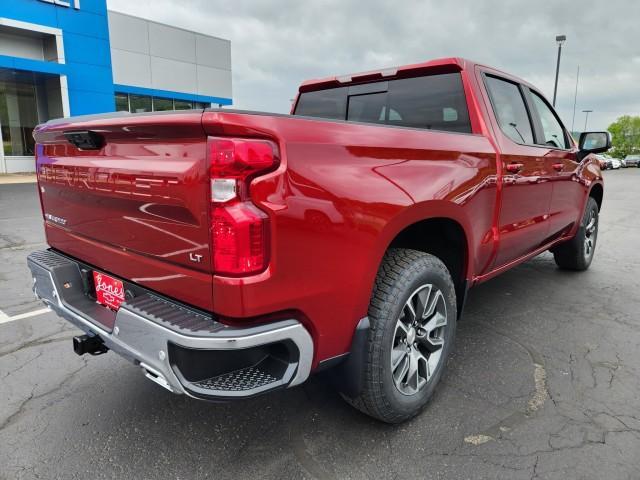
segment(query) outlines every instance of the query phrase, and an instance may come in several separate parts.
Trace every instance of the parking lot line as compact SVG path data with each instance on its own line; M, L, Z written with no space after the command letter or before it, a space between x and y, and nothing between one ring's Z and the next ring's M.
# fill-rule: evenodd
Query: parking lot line
M32 317L47 313L51 311L48 307L40 309L12 316L9 316L0 310L0 324L8 323L14 321Z

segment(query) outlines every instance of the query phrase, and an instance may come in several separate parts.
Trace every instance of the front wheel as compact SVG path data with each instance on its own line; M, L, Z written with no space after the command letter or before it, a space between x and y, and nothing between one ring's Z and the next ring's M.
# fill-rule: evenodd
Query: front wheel
M562 269L581 271L588 269L593 259L598 234L599 212L598 206L594 198L589 197L580 226L574 238L556 247L552 250L556 264Z
M368 415L388 423L400 423L418 414L430 399L444 371L447 358L452 348L456 324L456 293L450 274L443 262L433 255L409 249L390 249L385 256L377 277L369 309L370 328L366 361L362 372L362 390L357 398L345 398L354 406Z

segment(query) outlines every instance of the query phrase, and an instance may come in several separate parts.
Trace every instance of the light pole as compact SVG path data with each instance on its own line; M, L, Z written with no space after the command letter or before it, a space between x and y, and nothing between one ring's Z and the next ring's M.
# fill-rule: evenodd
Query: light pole
M553 106L555 107L556 103L557 89L559 72L561 56L562 45L566 40L566 35L556 35L556 41L558 44L558 48L557 61L555 77L554 91L553 98Z
M575 117L577 100L578 84L579 78L580 66L578 65L577 69L576 82L574 99L573 114L571 130L573 133L574 129Z
M594 111L592 110L582 110L583 113L585 113L585 122L584 129L583 131L587 132L587 124L589 113L591 113Z

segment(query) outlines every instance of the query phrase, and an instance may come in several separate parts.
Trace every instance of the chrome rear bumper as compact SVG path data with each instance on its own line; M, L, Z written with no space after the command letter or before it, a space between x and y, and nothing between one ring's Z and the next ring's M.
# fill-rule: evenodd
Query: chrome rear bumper
M83 278L80 264L54 251L48 250L31 253L27 259L33 278L34 294L55 312L88 334L99 336L106 347L139 365L147 377L172 392L207 399L245 398L272 390L296 385L305 381L309 376L313 354L313 344L310 334L297 320L283 320L250 328L234 328L216 321L211 316L148 292L140 294L124 302L116 313L98 304L86 294L86 282Z

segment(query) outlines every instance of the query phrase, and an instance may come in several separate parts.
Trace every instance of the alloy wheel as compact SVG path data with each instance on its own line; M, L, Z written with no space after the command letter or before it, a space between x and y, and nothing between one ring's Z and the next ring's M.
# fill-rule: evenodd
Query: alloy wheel
M399 392L405 395L413 395L420 391L427 383L436 370L442 359L442 354L445 338L445 328L447 324L447 312L445 299L442 291L432 284L425 284L414 291L407 300L397 320L393 340L391 355L391 369L394 383Z
M585 227L584 252L585 258L589 258L593 253L595 246L596 239L597 235L597 213L595 210L591 210Z

